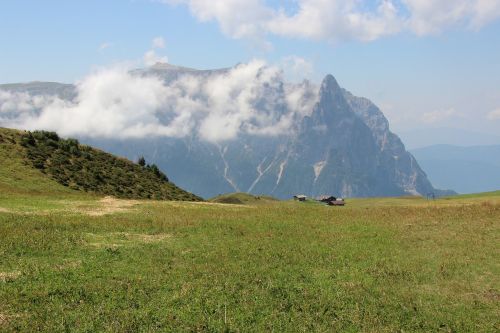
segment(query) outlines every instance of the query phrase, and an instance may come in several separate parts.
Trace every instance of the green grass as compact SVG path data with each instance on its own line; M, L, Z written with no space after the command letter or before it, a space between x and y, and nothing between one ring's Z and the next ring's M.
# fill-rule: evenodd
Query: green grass
M102 200L98 198L77 198L33 200L27 195L25 205L18 205L18 196L0 197L0 331L89 332L219 331L290 332L304 331L389 332L494 332L499 330L500 296L499 242L500 196L486 194L473 200L461 198L431 201L408 198L365 199L349 200L345 207L331 207L290 202L269 202L264 205L227 205L214 203Z
M413 197L395 198L349 199L345 207L330 207L320 204L276 201L266 197L232 194L216 198L213 203L140 200L120 200L75 190L62 185L21 158L25 152L13 131L2 131L0 138L0 331L4 332L169 332L263 332L497 332L500 328L500 250L500 192L428 200Z

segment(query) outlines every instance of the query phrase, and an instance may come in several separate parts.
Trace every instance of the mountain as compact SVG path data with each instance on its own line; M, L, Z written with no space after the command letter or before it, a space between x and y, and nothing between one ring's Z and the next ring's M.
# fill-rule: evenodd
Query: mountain
M166 171L171 179L189 191L207 198L229 192L247 192L255 194L266 194L281 198L290 198L293 194L302 193L312 196L327 194L350 197L416 195L434 192L439 195L453 193L436 190L429 181L413 156L407 152L401 140L390 131L388 122L381 111L369 100L357 97L341 88L333 76L328 74L318 88L306 81L298 86L308 91L317 88L317 94L304 95L310 108L303 114L293 114L292 125L286 132L275 135L254 135L250 133L241 133L235 138L213 142L205 140L195 133L180 137L152 137L141 139L119 139L80 137L81 141L134 160L143 155L149 161L156 163L161 169ZM153 67L132 71L135 76L160 78L167 87L174 86L177 81L187 77L205 81L228 74L232 69L198 70L164 64L158 64ZM290 85L278 77L258 88L264 93L253 101L253 107L262 110L271 110L279 114L288 114L289 105L285 102L291 93ZM179 91L184 95L187 91Z
M0 90L9 91L9 92L26 93L32 96L56 96L62 99L67 100L73 100L76 96L75 86L71 84L66 84L54 82L45 82L33 81L35 82L24 83L8 84L4 84L0 85Z
M121 198L171 200L197 201L202 199L179 188L174 184L154 165L139 165L88 146L79 144L76 139L62 139L56 133L43 131L25 132L0 128L0 152L3 158L0 163L4 171L0 186L3 190L14 191L22 191L24 186L24 179L28 174L34 178L29 181L33 187L39 184L47 184L41 188L55 190L61 192L59 187L105 195L111 195Z
M412 152L419 162L425 169L430 179L435 185L447 188L453 188L460 193L473 193L491 191L500 189L500 145L478 146L465 147L450 145L434 145L432 146L412 150Z

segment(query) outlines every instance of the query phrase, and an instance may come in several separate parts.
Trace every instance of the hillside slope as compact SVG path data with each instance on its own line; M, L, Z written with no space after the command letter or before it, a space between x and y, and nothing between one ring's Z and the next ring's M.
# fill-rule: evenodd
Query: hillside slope
M16 195L51 195L63 194L64 195L77 194L77 192L67 187L63 186L53 179L44 174L39 170L32 167L27 162L25 148L19 144L20 136L20 131L10 130L0 128L0 194L2 197Z
M209 198L209 202L227 204L252 205L266 204L275 203L279 201L279 200L270 196L255 196L251 194L245 193L229 193L227 194L223 194L210 199Z
M105 195L111 195L121 198L170 200L199 201L199 197L181 189L174 184L168 181L167 177L154 165L150 166L142 166L85 145L80 145L77 140L59 138L56 133L40 131L30 132L24 132L0 128L0 166L0 188L6 192L29 193L70 193L76 190Z

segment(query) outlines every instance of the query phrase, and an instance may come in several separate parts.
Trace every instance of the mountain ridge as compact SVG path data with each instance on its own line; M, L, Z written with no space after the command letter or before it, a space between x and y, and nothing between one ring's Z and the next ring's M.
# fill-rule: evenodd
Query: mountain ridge
M294 120L294 125L288 132L273 136L241 134L234 139L217 142L206 142L195 136L120 140L84 137L80 139L93 145L132 159L142 155L165 169L174 181L190 191L209 197L229 192L249 192L255 194L267 194L286 199L299 192L311 195L332 194L338 196L374 196L425 195L429 193L446 194L454 193L435 189L415 159L405 148L399 137L390 131L389 123L379 108L366 98L357 97L341 87L330 73L321 83L316 101L310 112ZM186 75L203 80L230 73L231 69L199 70L169 65L159 65L148 68L132 71L133 75L154 76L161 79L167 87ZM267 95L254 106L261 107L258 103L265 103L268 96L274 96L278 101L287 99L286 82L278 80L271 85L264 88ZM277 104L278 112L286 112L287 105Z

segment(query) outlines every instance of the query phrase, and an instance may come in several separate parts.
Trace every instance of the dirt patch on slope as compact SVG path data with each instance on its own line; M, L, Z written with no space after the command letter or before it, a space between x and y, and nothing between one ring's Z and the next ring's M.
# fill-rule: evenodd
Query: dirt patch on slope
M10 322L15 319L23 317L23 315L19 314L11 314L0 312L0 327L2 326L6 326Z
M91 216L101 216L118 212L125 212L130 210L134 206L139 204L139 201L133 200L128 200L118 199L110 196L104 198L99 201L99 206L91 209L84 209L83 212Z
M14 271L12 272L0 272L0 282L8 282L13 281L18 278L21 274L22 273L18 271Z
M144 234L138 233L116 232L111 233L99 234L87 234L88 240L89 240L88 244L92 246L99 247L115 247L131 245L138 244L146 244L157 243L167 239L172 236L169 234Z
M242 208L251 209L256 207L254 206L238 204L214 203L216 202L200 202L178 201L165 201L167 202L164 202L173 207L183 207L181 208L190 207L215 207L236 208Z

